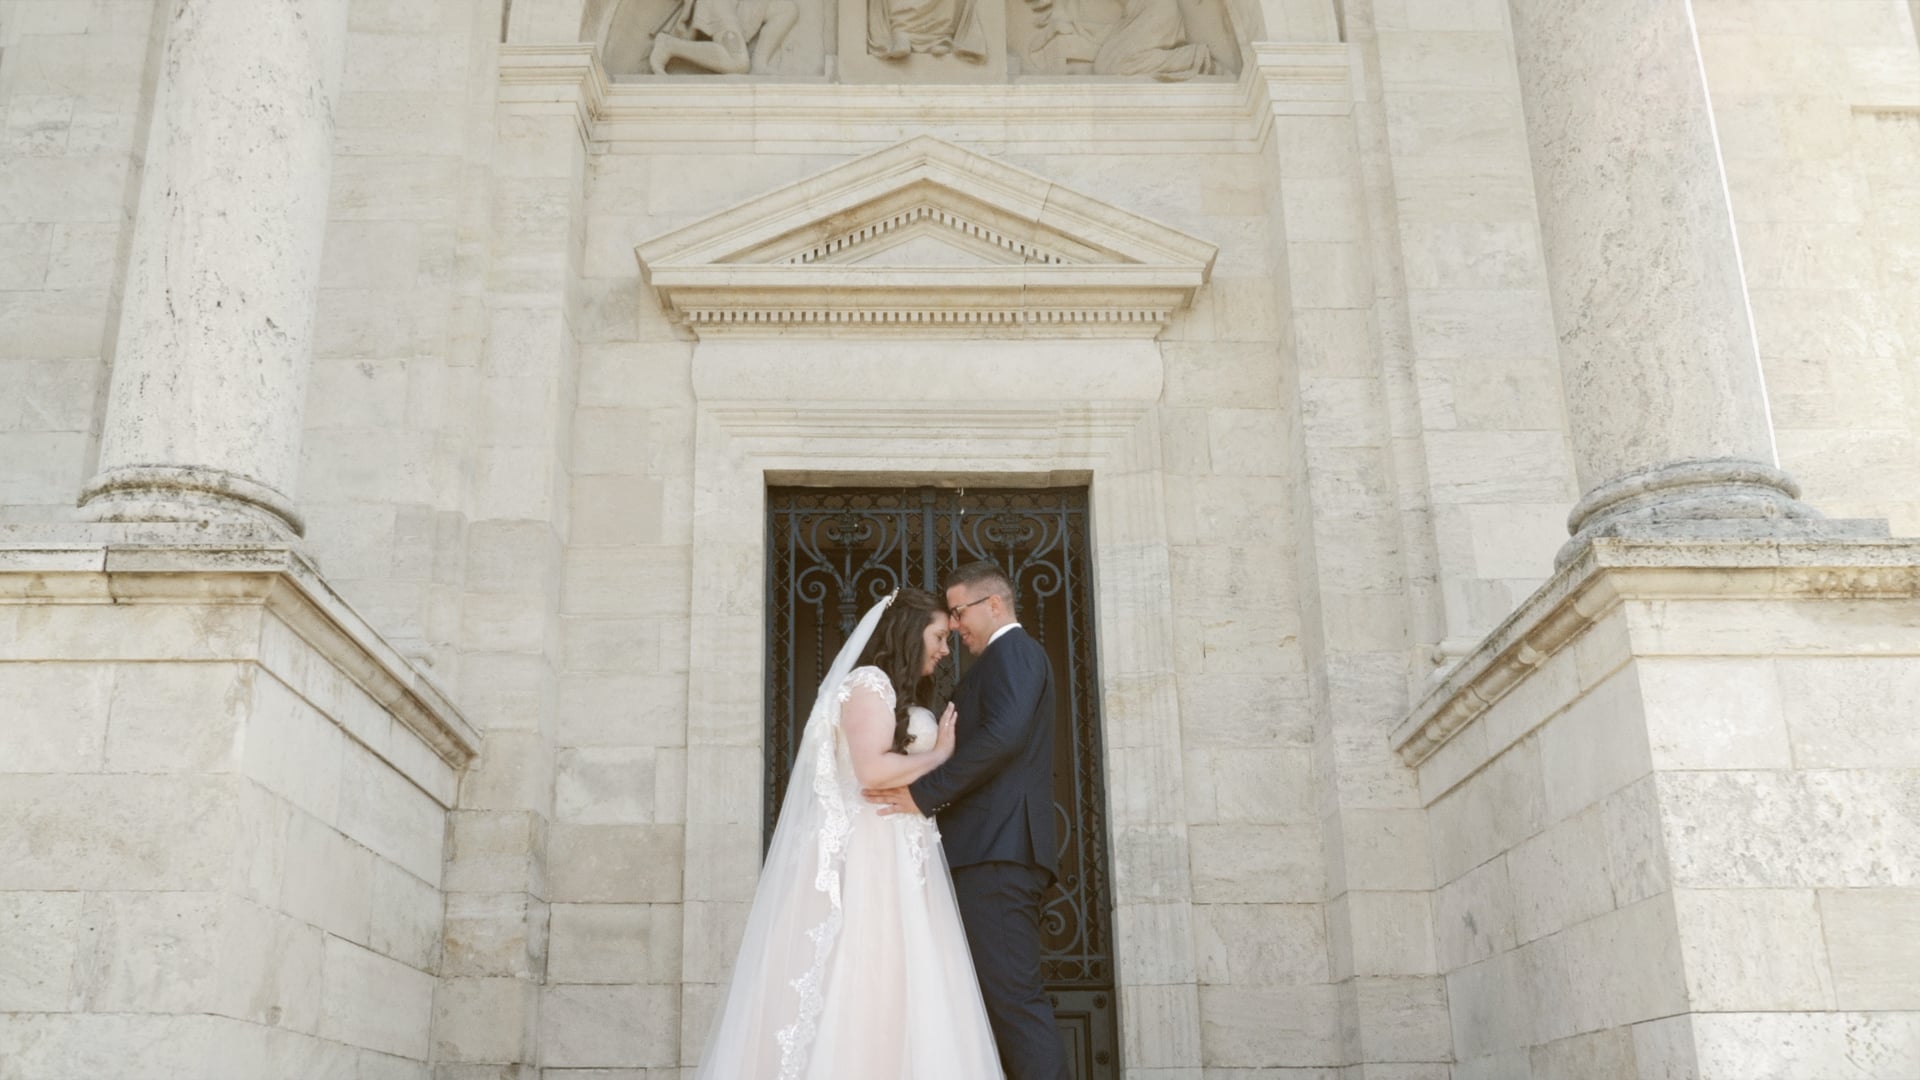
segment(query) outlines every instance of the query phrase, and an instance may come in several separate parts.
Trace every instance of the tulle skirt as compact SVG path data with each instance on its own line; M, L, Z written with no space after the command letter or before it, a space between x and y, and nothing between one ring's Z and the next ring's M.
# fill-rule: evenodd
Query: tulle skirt
M852 803L840 885L841 915L816 986L792 986L800 959L814 956L820 919L765 918L775 913L755 911L749 921L767 927L762 957L741 956L697 1075L702 1080L781 1080L784 1063L796 1080L995 1080L1002 1074L938 834L931 820L909 815L878 816L870 804ZM797 1054L782 1044L782 1034L801 1045ZM775 899L757 895L756 906Z

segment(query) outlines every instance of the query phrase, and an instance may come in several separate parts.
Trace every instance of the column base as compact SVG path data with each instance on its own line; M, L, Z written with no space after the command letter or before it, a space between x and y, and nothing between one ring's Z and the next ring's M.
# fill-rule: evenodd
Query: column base
M1556 566L1566 566L1598 538L1694 540L1788 539L1801 540L1874 539L1888 535L1887 523L1879 520L1829 519L1799 500L1800 487L1785 470L1755 461L1727 458L1676 462L1623 475L1596 487L1577 503L1567 521L1572 538L1557 552Z
M164 522L266 525L290 539L304 536L304 523L289 497L264 484L223 470L191 466L119 466L98 473L81 494L80 504L92 520L106 522Z

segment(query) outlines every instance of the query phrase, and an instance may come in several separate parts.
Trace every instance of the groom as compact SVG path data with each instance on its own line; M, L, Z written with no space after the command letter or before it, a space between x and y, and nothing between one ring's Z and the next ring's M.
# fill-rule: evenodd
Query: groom
M952 698L961 724L952 759L907 787L866 792L871 801L887 804L879 811L937 814L965 931L1007 1080L1068 1080L1065 1051L1041 977L1040 900L1058 874L1051 781L1056 690L1046 651L1017 623L1012 584L996 564L982 561L961 566L947 577L945 592L950 618L974 661Z

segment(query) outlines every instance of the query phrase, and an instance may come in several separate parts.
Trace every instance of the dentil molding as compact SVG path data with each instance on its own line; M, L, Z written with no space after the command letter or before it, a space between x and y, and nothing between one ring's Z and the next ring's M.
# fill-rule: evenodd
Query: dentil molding
M700 336L895 333L1037 337L1155 337L1208 279L1218 249L1214 245L1011 165L929 136L919 136L770 192L643 243L636 250L644 279L674 316Z

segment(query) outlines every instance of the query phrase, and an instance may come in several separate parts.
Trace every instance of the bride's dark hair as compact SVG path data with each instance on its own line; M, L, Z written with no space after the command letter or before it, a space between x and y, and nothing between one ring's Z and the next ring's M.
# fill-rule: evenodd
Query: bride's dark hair
M926 654L923 638L924 631L936 615L944 612L944 606L931 594L922 590L903 587L883 614L859 658L858 666L875 665L888 677L895 690L896 732L891 750L904 753L909 739L907 709L914 704L921 704L922 685L931 681L921 676Z

